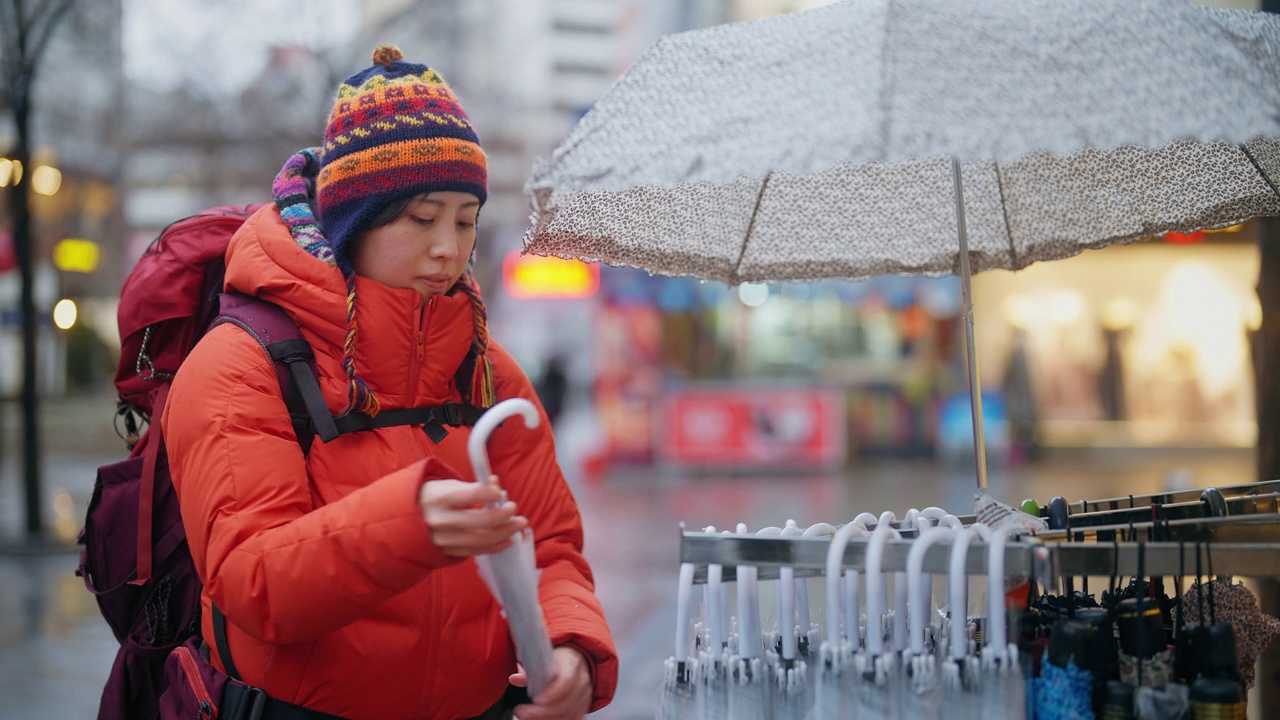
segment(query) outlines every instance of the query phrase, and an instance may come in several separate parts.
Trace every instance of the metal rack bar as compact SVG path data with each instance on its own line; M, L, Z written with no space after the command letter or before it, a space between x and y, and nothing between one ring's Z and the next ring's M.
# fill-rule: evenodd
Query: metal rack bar
M1198 488L1185 490L1090 500L1066 501L1070 516L1116 510L1147 508L1152 504L1165 505L1189 502L1198 502L1205 488ZM1280 493L1280 479L1261 482L1215 488L1225 497L1229 499L1233 497Z
M1157 505L1160 519L1171 521L1207 518L1212 516L1202 497L1206 490L1215 489L1224 497L1226 513L1232 516L1239 515L1280 512L1280 479L1259 483L1213 488L1201 488L1190 490L1071 502L1067 503L1069 527L1074 531L1107 526L1119 527L1151 522L1152 504ZM900 520L892 524L906 539L916 536L916 527ZM958 519L965 525L971 524L977 520L974 515L957 515ZM1041 519L1047 519L1048 505L1041 507ZM867 525L868 529L875 528L873 523Z
M1146 506L1072 514L1068 516L1068 525L1072 532L1087 529L1096 530L1103 527L1121 528L1133 524L1148 524L1152 522L1152 506ZM1224 503L1228 516L1273 514L1280 510L1280 493L1274 493L1244 495L1226 498ZM1207 506L1197 498L1196 500L1158 505L1156 512L1159 519L1172 521L1195 519L1206 519L1210 517Z
M1138 574L1139 547L1145 550L1145 573L1152 575L1176 575L1195 565L1196 540L1181 542L1116 543L1042 542L1010 542L1006 548L1005 565L1007 574L1034 576L1044 581L1062 577L1087 575ZM738 565L757 566L760 579L776 578L781 567L793 568L797 577L813 577L824 573L830 540L822 538L771 537L684 532L681 541L681 561L695 564L695 582L705 582L708 564L721 564L724 580L733 580ZM1210 542L1216 574L1249 577L1280 577L1280 520L1275 515L1186 521L1169 525L1185 533L1198 533L1200 542ZM904 571L911 541L905 539L886 542L882 568L886 571ZM924 571L939 574L949 572L950 544L941 542L925 552ZM867 540L861 537L848 542L842 560L843 568L865 568ZM983 574L986 568L986 546L976 543L969 547L965 570L971 574Z

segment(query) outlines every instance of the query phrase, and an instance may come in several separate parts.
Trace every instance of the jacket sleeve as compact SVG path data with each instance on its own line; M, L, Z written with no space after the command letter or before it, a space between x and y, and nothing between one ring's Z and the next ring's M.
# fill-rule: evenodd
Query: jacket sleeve
M375 606L421 582L432 568L454 563L433 544L416 499L425 480L459 476L438 460L424 460L392 473L332 503L314 508L306 463L293 431L272 362L254 340L235 327L216 327L191 353L175 377L162 421L172 474L194 562L214 602L234 624L260 641L271 643L299 642L326 634L359 619Z
M583 530L577 504L557 462L552 430L532 385L512 357L492 340L489 348L498 399L520 397L533 401L542 417L538 428L527 429L522 422L507 422L495 430L488 443L491 467L521 513L529 519L534 534L537 562L540 569L540 598L552 644L573 646L588 658L594 682L592 712L608 704L614 695L618 674L617 653L601 606L595 594L592 572L583 554Z

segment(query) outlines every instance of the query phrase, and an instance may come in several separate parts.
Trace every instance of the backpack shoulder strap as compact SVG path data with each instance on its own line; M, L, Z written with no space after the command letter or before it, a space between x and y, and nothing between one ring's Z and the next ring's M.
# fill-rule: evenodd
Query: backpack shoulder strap
M229 323L239 326L251 335L267 352L275 364L276 372L298 441L305 456L317 434L324 443L334 439L340 434L326 405L316 378L313 350L301 334L295 322L278 306L263 300L238 293L225 293L220 296L220 312L212 326Z
M225 293L220 296L220 313L211 326L226 323L236 324L250 334L267 352L273 361L295 432L304 454L308 454L315 437L326 443L344 434L400 425L418 425L435 444L441 442L447 434L447 427L470 426L475 424L485 410L466 403L448 403L438 406L383 410L374 418L358 412L334 418L329 412L317 380L314 353L294 322L281 308L266 301L238 293Z

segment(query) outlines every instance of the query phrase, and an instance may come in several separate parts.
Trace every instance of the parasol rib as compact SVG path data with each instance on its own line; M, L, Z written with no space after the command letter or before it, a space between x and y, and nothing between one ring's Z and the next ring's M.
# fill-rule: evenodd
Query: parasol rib
M1241 144L1239 147L1246 157L1258 172L1260 176L1264 179L1275 194L1280 198L1280 190L1271 179L1267 172L1262 168L1248 148L1246 144Z
M756 199L738 258L734 265L732 274L731 281L735 283L740 279L740 274L739 269L747 251L747 248L755 226L757 216L764 195L773 173L769 171L766 175L762 183Z
M979 490L987 488L987 475L980 378L975 350L973 309L971 287L971 273L963 197L961 166L958 158L952 155L952 162L957 225L959 244L959 256L966 349L973 429L977 484Z
M1012 236L1012 232L1004 190L1003 179L1000 172L1000 167L998 162L993 162L992 165L996 180L1002 214L1005 223L1006 235L1008 241L1010 256L1010 268L1018 269L1017 254L1017 249Z

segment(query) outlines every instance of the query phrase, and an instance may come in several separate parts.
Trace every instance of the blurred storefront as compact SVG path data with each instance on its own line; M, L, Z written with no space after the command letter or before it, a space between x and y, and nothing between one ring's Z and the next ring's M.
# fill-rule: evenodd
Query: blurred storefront
M1046 446L1251 447L1256 437L1252 334L1262 319L1255 290L1258 271L1258 224L1251 222L1222 231L1170 237L1083 254L1064 261L1035 265L1018 273L999 271L979 275L974 284L981 368L989 379L1026 373L1038 441Z
M782 465L821 468L842 464L850 453L919 456L933 453L938 403L963 383L963 366L953 362L959 289L954 278L931 279L887 276L860 283L835 282L746 285L736 288L685 278L657 278L638 271L608 268L603 272L596 327L596 400L612 458L619 460L646 461L659 460L680 465L749 467ZM733 432L790 441L792 450L760 456L744 451L732 456L732 441L711 459L680 450L688 441L690 423L744 424L749 420L753 427ZM742 408L744 395L758 398L749 411Z
M594 394L607 453L613 461L658 462L688 467L825 467L868 456L966 458L972 445L959 310L959 279L883 276L866 281L727 286L685 278L658 278L639 271L604 267L593 320ZM974 277L977 348L984 386L986 428L992 463L1021 462L1043 447L1248 447L1255 437L1253 376L1249 332L1258 322L1256 228L1250 223L1221 232L1172 237L1095 251L1017 272L993 271ZM792 427L792 450L757 456L733 449L745 437ZM834 424L840 437L819 438L815 428ZM833 420L815 393L841 408ZM710 434L698 424L730 429ZM691 453L691 438L708 447Z

